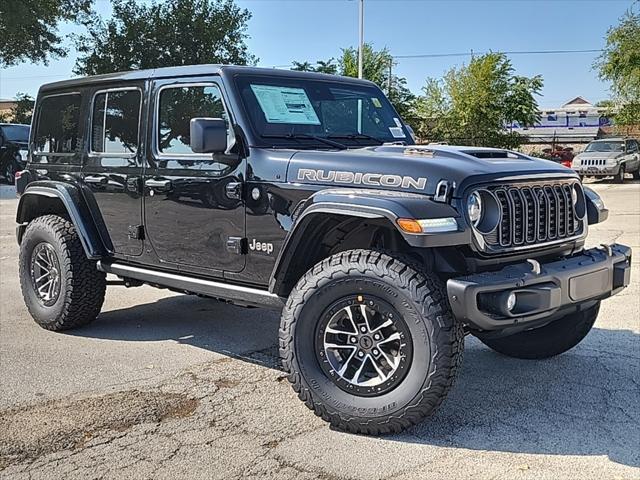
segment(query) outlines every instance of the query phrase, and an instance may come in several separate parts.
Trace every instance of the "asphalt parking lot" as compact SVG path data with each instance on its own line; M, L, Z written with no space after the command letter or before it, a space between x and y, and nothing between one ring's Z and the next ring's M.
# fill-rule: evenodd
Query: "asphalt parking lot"
M630 288L604 303L594 329L576 349L554 359L530 362L502 357L468 336L462 372L449 398L435 416L402 435L379 438L355 436L334 431L313 415L295 396L279 368L277 356L278 314L255 309L244 309L192 296L178 295L147 287L131 289L109 287L103 312L93 325L62 335L43 330L33 322L22 302L17 274L17 247L14 236L15 196L12 187L0 186L0 477L14 479L175 478L372 479L407 480L429 478L484 479L640 479L640 254L635 254ZM640 252L640 181L620 185L591 181L611 211L609 221L591 228L588 245L619 241Z

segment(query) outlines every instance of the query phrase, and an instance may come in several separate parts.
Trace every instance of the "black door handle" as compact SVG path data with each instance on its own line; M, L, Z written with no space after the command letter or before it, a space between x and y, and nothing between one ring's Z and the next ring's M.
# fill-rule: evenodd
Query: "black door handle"
M88 184L97 184L104 185L108 182L108 178L106 176L100 175L88 175L84 177L84 182Z
M150 188L163 189L168 189L171 185L171 181L168 179L149 179L145 181L145 186Z

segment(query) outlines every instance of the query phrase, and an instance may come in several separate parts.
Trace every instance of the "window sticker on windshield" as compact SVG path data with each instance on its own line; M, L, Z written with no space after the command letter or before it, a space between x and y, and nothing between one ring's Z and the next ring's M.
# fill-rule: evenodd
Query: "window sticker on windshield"
M399 127L389 127L389 130L391 134L394 138L405 138L406 136L404 133L403 129Z
M396 117L393 118L393 119L396 125L396 126L401 128L402 126L402 124L400 120Z
M371 98L373 105L377 108L381 108L382 106L382 105L379 99L375 97L373 97Z
M258 85L251 84L251 88L255 95L268 123L303 124L320 125L319 119L304 89L278 86Z

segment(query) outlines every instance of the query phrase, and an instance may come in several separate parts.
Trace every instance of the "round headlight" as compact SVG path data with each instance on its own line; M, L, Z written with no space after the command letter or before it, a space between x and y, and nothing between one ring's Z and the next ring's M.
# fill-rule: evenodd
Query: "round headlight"
M468 216L470 221L473 226L477 226L480 221L482 217L482 201L479 192L474 192L467 198L467 208Z

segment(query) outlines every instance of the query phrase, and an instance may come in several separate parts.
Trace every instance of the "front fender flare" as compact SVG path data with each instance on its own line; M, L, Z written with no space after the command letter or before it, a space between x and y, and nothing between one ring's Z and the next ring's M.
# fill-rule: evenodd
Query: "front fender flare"
M294 221L279 253L271 275L270 286L271 292L278 288L278 280L289 267L305 235L315 216L326 214L341 215L347 217L357 217L365 219L386 219L400 234L411 247L424 248L469 244L471 240L470 233L457 211L449 204L436 202L424 195L411 193L376 190L330 189L317 192L299 205L294 212ZM412 234L402 231L397 224L398 218L430 219L429 218L455 217L459 226L458 231L434 234Z
M48 181L45 182L34 182L28 185L20 197L16 215L16 222L18 223L17 234L18 243L20 243L27 223L36 217L48 212L42 209L42 199L56 200L60 202L68 214L70 221L74 224L87 257L91 259L101 259L107 254L107 250L96 227L94 220L77 186L60 182Z

